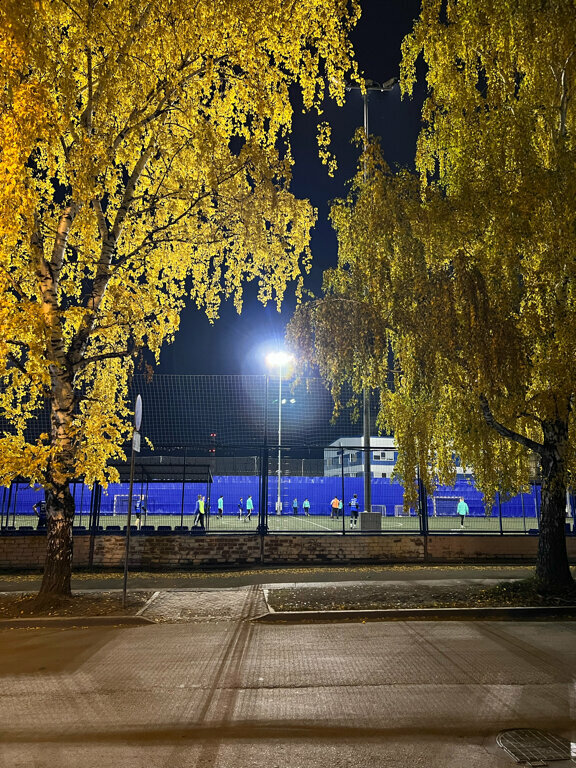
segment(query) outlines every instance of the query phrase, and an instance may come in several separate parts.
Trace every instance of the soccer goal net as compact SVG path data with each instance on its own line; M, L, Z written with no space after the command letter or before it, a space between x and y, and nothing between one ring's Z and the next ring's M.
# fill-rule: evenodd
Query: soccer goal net
M433 512L433 516L442 516L451 515L453 516L457 514L457 508L459 497L449 496L432 496Z
M113 515L126 515L128 511L129 496L117 494L114 496L113 511ZM147 495L133 494L132 501L132 513L138 513L146 507L147 501Z

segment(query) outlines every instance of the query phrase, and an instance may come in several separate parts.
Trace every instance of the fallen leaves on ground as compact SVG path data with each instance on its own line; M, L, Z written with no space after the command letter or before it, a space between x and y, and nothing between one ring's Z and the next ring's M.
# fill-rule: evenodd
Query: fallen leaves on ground
M532 580L519 580L495 585L460 583L445 584L381 583L319 585L294 588L268 589L268 603L274 611L365 610L415 608L459 608L564 605L576 605L576 594L552 598L539 595Z
M98 592L89 594L76 594L71 597L44 599L35 594L7 593L0 594L0 619L55 617L115 616L136 614L144 605L152 593L147 592L128 593L126 607L122 607L122 592Z

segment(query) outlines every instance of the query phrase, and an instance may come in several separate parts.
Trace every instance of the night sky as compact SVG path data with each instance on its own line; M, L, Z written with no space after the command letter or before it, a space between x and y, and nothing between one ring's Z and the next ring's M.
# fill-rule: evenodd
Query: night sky
M283 344L285 327L293 312L295 303L289 290L280 314L272 304L265 308L255 300L255 290L247 285L242 316L237 314L231 302L223 304L218 321L212 327L203 314L192 308L185 310L175 343L163 349L158 374L259 374L265 372L265 353ZM308 198L318 210L318 222L312 234L313 268L305 283L307 288L319 293L323 270L335 264L337 259L336 239L328 220L329 202L346 193L346 183L354 174L359 151L350 143L354 132L363 122L362 96L358 91L351 91L343 108L328 104L323 117L332 124L333 148L338 158L338 170L334 178L329 178L317 155L316 132L317 116L295 114L293 148L295 161L292 190L298 197ZM366 77L382 82L399 75L400 45L419 12L420 0L361 0L362 17L352 38L360 68ZM401 99L397 85L391 93L370 93L369 108L369 132L381 138L385 157L390 165L412 166L418 131L422 89L413 100Z

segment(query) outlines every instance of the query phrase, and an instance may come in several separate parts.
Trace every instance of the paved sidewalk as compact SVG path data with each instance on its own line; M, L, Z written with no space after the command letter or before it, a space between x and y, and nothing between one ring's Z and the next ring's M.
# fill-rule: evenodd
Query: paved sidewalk
M288 566L266 567L255 565L251 567L196 571L190 570L184 571L130 572L128 584L130 589L146 589L161 590L183 588L223 588L243 586L252 584L317 582L332 583L355 581L407 581L437 579L476 579L480 578L506 580L530 577L534 572L534 567L503 563L486 565L454 564L425 565L413 564L400 565L330 566ZM97 589L108 590L122 587L123 573L75 571L72 576L72 590ZM11 591L36 591L41 582L41 572L0 572L0 592Z
M198 621L207 622L227 620L238 621L253 618L268 611L262 587L256 586L226 589L187 590L162 591L155 594L140 615L148 619L159 622L189 622Z
M148 609L171 611L178 621L133 628L107 628L0 631L0 685L4 702L0 736L1 768L266 768L453 768L513 768L514 762L496 745L496 735L505 728L538 727L575 740L576 624L559 622L449 622L338 624L268 626L249 621L261 608L261 588L252 586L226 591L183 591L160 594Z

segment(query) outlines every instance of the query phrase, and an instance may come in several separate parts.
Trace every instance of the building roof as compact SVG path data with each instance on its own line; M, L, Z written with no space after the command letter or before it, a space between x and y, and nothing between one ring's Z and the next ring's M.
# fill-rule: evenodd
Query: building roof
M330 444L330 447L343 448L363 448L364 444L363 437L342 437ZM370 446L372 449L377 448L385 448L390 449L396 447L394 436L370 436Z

